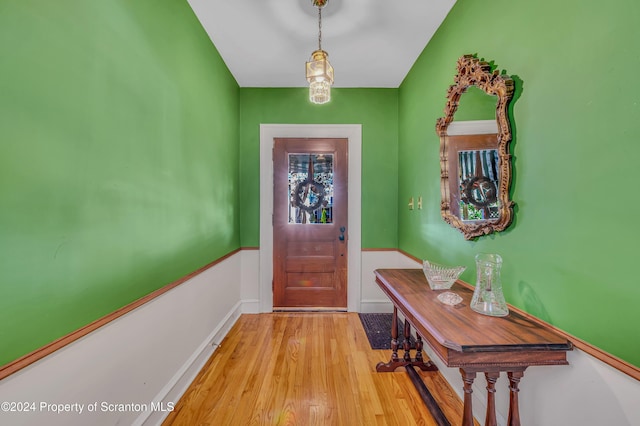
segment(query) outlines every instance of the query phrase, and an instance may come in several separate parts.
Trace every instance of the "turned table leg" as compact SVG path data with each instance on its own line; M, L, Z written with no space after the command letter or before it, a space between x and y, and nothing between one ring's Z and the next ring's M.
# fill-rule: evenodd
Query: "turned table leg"
M485 372L485 375L487 383L487 406L486 411L485 426L497 426L497 422L495 410L495 384L499 376L500 372Z
M461 368L460 370L464 384L463 391L464 389L464 404L463 413L462 426L473 426L474 424L472 408L472 385L476 376L476 372L468 372Z
M510 400L508 420L507 425L510 426L520 426L520 419L518 397L519 388L518 387L520 380L523 377L524 371L516 371L512 372L507 373L509 380Z
M404 351L404 355L403 359L408 362L412 361L411 360L410 349L411 349L410 340L410 326L409 322L405 319L404 324L404 331L403 335L404 339L403 346Z
M399 360L398 355L398 324L397 309L398 308L394 307L392 319L391 336L392 337L391 342L392 355L391 360L392 362L396 362Z
M394 307L393 317L392 315L391 344L392 353L390 361L386 363L380 361L376 366L376 371L381 372L391 372L396 370L397 368L409 365L420 368L423 371L438 371L437 367L431 360L425 361L422 352L423 346L421 337L417 334L416 351L416 358L411 359L411 345L410 341L411 333L411 326L409 322L405 320L403 332L404 338L403 346L404 352L402 359L398 356L399 343L398 340L398 309Z
M422 353L423 347L422 337L418 334L416 336L416 349L415 360L418 362L423 362L423 357Z

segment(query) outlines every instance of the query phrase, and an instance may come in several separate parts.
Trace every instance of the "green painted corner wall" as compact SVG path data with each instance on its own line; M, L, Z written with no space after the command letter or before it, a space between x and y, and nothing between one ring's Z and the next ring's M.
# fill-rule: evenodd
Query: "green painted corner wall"
M503 255L503 282L507 301L636 366L640 366L640 341L637 329L640 322L638 274L634 269L640 232L635 224L635 213L640 211L640 198L634 195L633 184L640 155L640 84L634 75L640 64L638 52L640 5L636 0L618 0L614 2L496 0L490 4L469 0L458 1L399 88L399 200L422 194L425 200L424 211L409 211L399 202L399 248L418 257L444 263L467 265L463 280L475 283L474 255L479 252L494 252ZM516 79L516 98L512 104L514 140L511 146L514 170L512 192L516 207L515 221L507 231L468 242L440 217L439 142L434 130L436 119L442 115L447 87L452 84L457 57L470 53L491 61Z
M259 246L259 220L260 216L259 195L260 169L259 154L260 150L259 129L260 124L362 124L362 246L368 248L397 247L397 184L398 162L397 151L398 141L398 89L332 89L332 102L322 105L311 104L308 99L308 88L241 88L240 163L240 222L242 246Z
M1 2L0 9L0 237L0 365L5 364L181 277L239 247L238 188L239 88L187 3L164 0L91 2L75 0L54 2L25 0Z

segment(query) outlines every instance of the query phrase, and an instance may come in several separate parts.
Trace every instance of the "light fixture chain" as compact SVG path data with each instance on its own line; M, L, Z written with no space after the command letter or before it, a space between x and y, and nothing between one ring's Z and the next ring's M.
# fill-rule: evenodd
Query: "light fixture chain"
M323 10L319 7L318 6L318 11L319 21L318 19L319 25L319 31L318 42L319 50L322 50L321 44L322 28L322 21L321 10Z

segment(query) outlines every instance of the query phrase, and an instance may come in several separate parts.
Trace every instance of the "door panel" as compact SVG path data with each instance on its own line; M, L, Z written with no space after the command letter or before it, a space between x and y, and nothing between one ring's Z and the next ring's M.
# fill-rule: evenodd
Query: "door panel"
M311 309L318 308L347 309L347 246L348 242L347 205L347 139L294 139L276 138L274 148L274 206L273 217L274 239L274 275L273 279L274 309Z
M286 273L297 272L335 272L335 261L334 257L324 257L304 258L303 259L297 258L287 258L285 267Z

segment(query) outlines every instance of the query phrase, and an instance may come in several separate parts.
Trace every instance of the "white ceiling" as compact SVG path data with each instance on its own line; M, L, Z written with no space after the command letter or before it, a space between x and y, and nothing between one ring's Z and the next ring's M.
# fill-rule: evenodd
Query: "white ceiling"
M335 87L399 87L409 70L453 5L455 0L330 0L322 11L322 48L329 53L329 59L335 70ZM306 87L305 63L318 45L318 12L310 0L188 0L192 8L238 83L242 87Z

